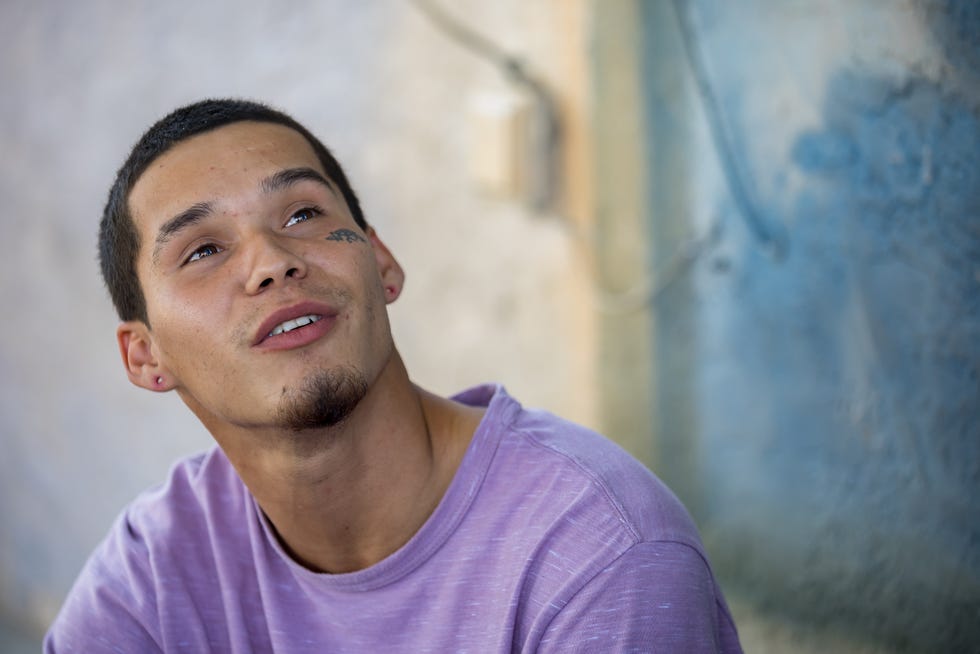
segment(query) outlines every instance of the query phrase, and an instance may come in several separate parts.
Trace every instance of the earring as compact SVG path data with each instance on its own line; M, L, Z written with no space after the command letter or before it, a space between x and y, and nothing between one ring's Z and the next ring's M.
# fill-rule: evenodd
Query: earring
M159 386L163 385L163 377L161 376L157 376L155 380L156 384Z

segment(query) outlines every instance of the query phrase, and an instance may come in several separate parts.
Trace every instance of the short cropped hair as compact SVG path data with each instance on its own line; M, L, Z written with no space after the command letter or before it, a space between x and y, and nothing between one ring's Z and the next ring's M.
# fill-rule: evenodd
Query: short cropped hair
M236 122L253 121L279 124L299 132L313 148L327 176L339 189L356 223L366 231L367 225L359 201L339 163L325 146L303 126L286 114L260 103L237 99L207 99L176 109L149 128L135 145L118 173L109 193L99 228L99 259L103 278L120 319L124 321L140 320L149 325L145 297L137 273L136 262L140 247L140 237L129 208L129 197L133 187L152 162L183 140Z

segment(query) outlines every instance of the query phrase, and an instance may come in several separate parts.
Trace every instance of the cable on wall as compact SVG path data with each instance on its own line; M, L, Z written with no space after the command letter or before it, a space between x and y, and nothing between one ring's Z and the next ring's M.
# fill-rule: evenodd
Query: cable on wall
M560 127L556 107L552 95L544 85L528 71L524 63L481 34L465 25L450 15L439 5L431 0L412 0L413 4L438 28L460 45L493 64L510 80L527 91L533 100L534 118L531 135L533 163L529 168L530 204L536 211L544 211L552 207L555 201L558 182L558 150L560 135Z
M694 25L683 4L686 0L674 0L673 4L685 55L708 119L710 136L715 149L719 155L723 174L741 216L752 236L774 260L782 260L788 251L789 239L785 229L779 223L770 223L761 216L745 178L751 177L735 153L731 134L709 79ZM596 280L595 289L597 308L604 313L619 315L654 306L655 301L701 258L718 244L722 236L722 223L717 219L707 230L705 234L687 239L675 248L664 264L625 291L611 292Z
M673 8L677 17L680 35L693 78L705 109L712 141L719 155L726 180L740 214L752 235L775 260L784 259L789 246L788 235L780 225L766 221L757 209L758 204L754 199L746 181L751 175L740 163L732 145L733 140L708 76L707 70L690 13L686 9L684 0L674 0Z
M439 29L460 45L493 64L511 81L527 90L534 99L539 126L535 147L540 165L531 167L540 173L533 186L531 205L538 210L550 208L554 202L557 185L557 151L559 140L559 120L552 95L542 83L529 73L523 62L483 35L458 21L432 0L411 0L414 5ZM720 158L725 179L741 216L751 234L774 259L781 260L789 248L788 236L779 224L771 224L761 216L745 178L751 177L735 154L729 127L723 116L719 102L711 85L694 26L683 0L672 0L685 55L708 120L710 137ZM700 258L721 240L721 225L717 222L703 235L689 239L677 247L666 263L625 291L612 292L595 279L596 306L601 312L612 314L625 314L649 306Z

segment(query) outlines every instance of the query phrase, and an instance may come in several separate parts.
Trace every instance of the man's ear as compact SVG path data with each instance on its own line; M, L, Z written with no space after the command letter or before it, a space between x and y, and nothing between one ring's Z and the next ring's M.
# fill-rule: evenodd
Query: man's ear
M373 228L369 227L367 231L371 246L374 251L379 272L384 289L386 302L391 303L399 296L404 286L405 278L404 272L389 250L380 239Z
M125 369L130 380L134 385L154 391L168 391L174 387L174 381L169 373L158 360L153 344L151 331L143 321L127 321L119 325L117 329L117 341Z

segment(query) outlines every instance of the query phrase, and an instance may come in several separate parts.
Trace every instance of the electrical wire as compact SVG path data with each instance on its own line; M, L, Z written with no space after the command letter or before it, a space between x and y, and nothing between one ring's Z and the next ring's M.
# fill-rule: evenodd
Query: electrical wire
M740 215L752 235L775 260L782 260L788 251L789 239L784 229L776 224L769 224L760 214L745 179L751 176L740 165L732 144L733 140L710 81L692 21L681 0L674 0L673 5L685 54L708 120L712 142L721 160L723 173ZM690 238L676 248L664 264L633 286L622 292L611 292L596 278L594 288L598 310L612 315L630 313L648 306L653 307L657 299L706 252L719 242L721 237L721 221L716 221L703 236Z
M438 5L430 0L412 0L413 4L427 16L436 26L453 39L479 56L490 60L506 70L511 76L520 81L527 80L527 75L520 61L506 52L494 42L453 18Z
M764 219L756 208L758 204L754 199L746 181L751 175L741 166L732 146L733 139L709 79L703 56L690 14L684 8L685 0L674 0L673 8L677 18L681 39L693 78L705 109L712 141L719 155L727 183L734 200L746 225L755 238L775 260L784 259L789 246L788 236L784 230Z
M595 301L596 307L600 312L611 315L625 315L653 305L659 297L706 252L719 242L721 235L721 221L716 221L703 235L687 239L681 246L676 248L666 262L657 268L654 273L645 275L641 281L624 291L612 292L599 282L597 276L593 275Z
M726 181L741 215L750 232L769 254L778 260L783 258L788 248L788 238L783 230L767 223L755 208L756 204L744 179L750 175L742 170L731 143L732 139L709 79L691 19L682 4L684 0L674 0L673 5L686 57L707 115L712 141L719 155ZM460 45L497 66L513 81L527 88L536 99L540 118L545 126L542 135L548 170L547 192L534 199L535 208L545 208L552 203L556 177L556 154L559 132L557 114L552 96L544 86L528 72L523 62L480 33L468 27L451 16L432 0L410 0L435 25ZM597 310L609 314L623 314L633 312L649 306L705 253L720 240L721 226L717 221L705 234L685 241L654 274L645 275L641 281L624 291L610 291L603 283L597 271L592 275ZM594 240L579 234L585 242L594 244Z
M531 205L535 210L544 211L551 207L554 203L558 181L558 146L560 139L560 127L557 110L552 95L541 81L532 75L520 59L510 54L491 40L452 17L438 4L430 0L412 0L413 4L438 28L459 44L482 58L488 60L501 70L510 80L526 89L534 99L535 119L534 131L531 136L540 166L531 168L536 177L530 180Z

